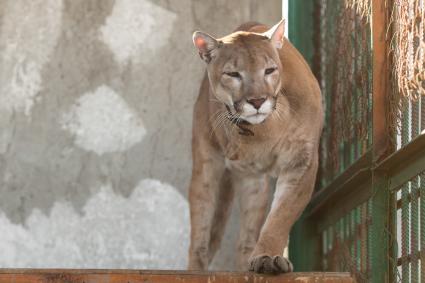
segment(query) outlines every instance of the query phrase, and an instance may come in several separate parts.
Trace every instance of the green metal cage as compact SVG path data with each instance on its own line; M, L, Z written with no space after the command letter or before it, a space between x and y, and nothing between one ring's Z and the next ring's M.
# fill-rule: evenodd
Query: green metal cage
M350 271L359 282L425 282L425 201L425 141L425 35L425 0L289 0L289 38L308 61L321 86L326 111L325 126L321 141L320 166L316 191L307 209L293 228L290 238L289 255L297 271Z

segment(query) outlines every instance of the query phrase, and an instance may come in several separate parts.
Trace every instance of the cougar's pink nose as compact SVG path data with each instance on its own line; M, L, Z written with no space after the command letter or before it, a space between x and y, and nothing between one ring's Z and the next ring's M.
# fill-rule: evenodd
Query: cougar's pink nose
M257 98L253 99L250 99L246 101L254 107L254 108L258 110L261 106L266 100L265 98Z

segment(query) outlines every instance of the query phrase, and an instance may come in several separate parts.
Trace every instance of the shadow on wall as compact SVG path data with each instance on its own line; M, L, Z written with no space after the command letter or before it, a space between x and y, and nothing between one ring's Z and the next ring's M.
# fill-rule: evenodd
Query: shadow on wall
M246 1L146 0L40 0L28 1L4 0L0 5L0 149L0 251L0 267L180 268L185 266L189 227L187 202L184 197L191 170L190 146L192 109L203 73L203 65L192 48L191 35L196 27L218 35L226 34L242 22L252 19L274 23L281 15L269 16L266 12L274 11L280 1L269 1L262 7L246 5ZM227 268L232 249L225 249L219 268ZM253 9L258 17L253 19Z

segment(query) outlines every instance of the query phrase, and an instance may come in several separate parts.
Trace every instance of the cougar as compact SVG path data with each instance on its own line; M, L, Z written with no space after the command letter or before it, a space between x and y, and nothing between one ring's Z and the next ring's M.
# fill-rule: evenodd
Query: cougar
M191 229L188 270L206 270L220 245L233 200L234 192L238 192L240 204L240 229L237 247L237 265L239 269L254 271L258 273L284 273L293 271L292 263L282 255L287 244L291 227L301 214L311 198L317 173L319 141L323 125L323 111L321 93L318 83L303 57L284 36L284 20L269 29L262 24L248 23L240 26L237 31L218 39L206 33L198 31L193 34L193 42L206 66L206 71L194 109L192 140L193 167L189 194ZM273 199L269 206L269 188L271 183L275 184Z

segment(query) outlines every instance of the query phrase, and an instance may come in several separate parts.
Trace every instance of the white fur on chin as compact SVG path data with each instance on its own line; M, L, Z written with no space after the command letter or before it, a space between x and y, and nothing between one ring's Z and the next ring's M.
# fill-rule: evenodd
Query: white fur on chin
M268 114L256 114L243 118L243 119L251 124L259 124L263 122L268 116Z

